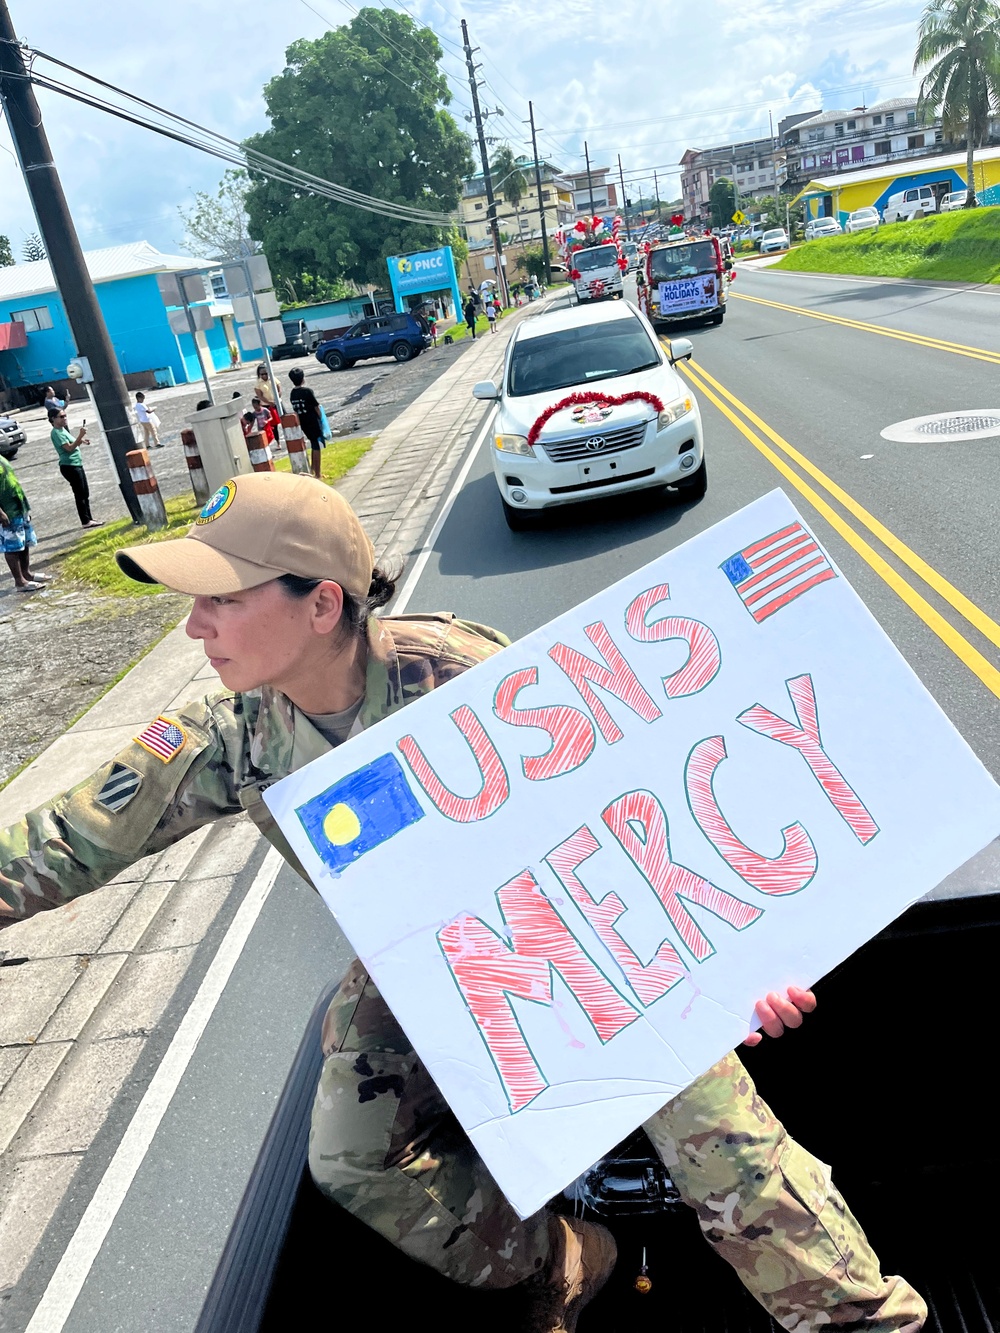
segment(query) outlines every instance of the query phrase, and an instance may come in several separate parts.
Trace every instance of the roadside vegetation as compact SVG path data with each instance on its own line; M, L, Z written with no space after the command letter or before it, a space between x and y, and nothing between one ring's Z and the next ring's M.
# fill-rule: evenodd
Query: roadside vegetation
M114 552L124 546L175 538L183 535L194 520L199 508L191 496L178 496L165 501L168 523L165 529L152 534L127 519L121 519L89 532L80 538L76 546L58 561L58 573L65 578L109 596L139 597L160 595L164 590L159 586L138 583L122 574L114 559ZM372 447L375 437L357 437L334 441L323 450L322 479L331 485L344 476ZM276 471L291 471L287 455L275 460Z
M923 219L889 224L875 230L817 239L796 247L772 267L783 270L929 279L983 283L1000 283L1000 206L967 210L958 210Z

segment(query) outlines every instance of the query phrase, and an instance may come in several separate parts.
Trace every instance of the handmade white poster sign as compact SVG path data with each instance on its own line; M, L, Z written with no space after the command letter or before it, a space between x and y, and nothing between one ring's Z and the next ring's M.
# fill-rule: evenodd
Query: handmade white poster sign
M273 787L265 795L284 832L500 1186L522 1216L537 1209L748 1034L756 997L791 984L810 985L1000 833L1000 791L779 490L775 491Z

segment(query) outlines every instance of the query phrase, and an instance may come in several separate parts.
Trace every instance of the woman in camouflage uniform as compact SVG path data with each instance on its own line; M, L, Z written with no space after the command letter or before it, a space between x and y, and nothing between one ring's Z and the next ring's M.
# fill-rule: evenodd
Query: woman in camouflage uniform
M445 615L376 617L395 587L375 566L371 545L354 513L335 491L309 477L264 472L229 482L212 497L186 538L119 551L117 560L127 575L194 595L187 633L201 641L225 688L154 722L94 776L0 834L0 896L8 923L97 889L138 859L164 848L206 822L246 809L273 845L302 873L261 797L267 786L501 649L508 641L494 630ZM541 1212L522 1222L496 1187L360 963L353 964L342 983L323 1024L324 1067L313 1110L309 1164L319 1189L409 1254L457 1281L487 1288L525 1287L545 1331L570 1330L615 1263L615 1244L605 1228ZM791 1140L760 1097L735 1054L731 1054L648 1121L646 1130L708 1238L782 1327L804 1333L828 1324L883 1333L919 1330L927 1312L921 1298L900 1278L883 1278L865 1236L831 1183L828 1169ZM776 1036L814 1006L810 993L793 990L758 1006L765 1031Z

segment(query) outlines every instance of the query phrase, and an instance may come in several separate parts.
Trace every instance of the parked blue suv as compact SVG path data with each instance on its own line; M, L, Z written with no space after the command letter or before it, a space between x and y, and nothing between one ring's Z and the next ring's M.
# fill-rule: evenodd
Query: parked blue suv
M317 359L333 371L351 367L357 360L383 356L393 356L397 362L406 362L432 344L426 321L407 312L369 318L361 321L341 335L321 342L315 352Z

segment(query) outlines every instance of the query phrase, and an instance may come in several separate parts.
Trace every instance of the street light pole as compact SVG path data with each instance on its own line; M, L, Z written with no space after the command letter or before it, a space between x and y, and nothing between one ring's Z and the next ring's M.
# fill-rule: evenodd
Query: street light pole
M626 226L627 238L631 241L631 232L628 214L628 210L621 158L619 152L618 157L619 175L622 193L622 210Z
M533 155L535 171L536 191L538 199L543 258L544 282L546 286L551 285L551 268L544 207L542 196L542 187L541 166L539 161L535 126L532 103L529 99L529 122L531 130Z
M478 95L478 84L466 19L461 19L461 26L473 108L484 178L490 229L493 237L497 278L504 307L510 304L503 264L503 254L483 124L483 120Z
M79 354L87 358L93 373L93 399L112 455L124 503L134 522L143 519L125 455L137 448L129 418L127 392L60 181L19 44L5 0L0 0L0 95L7 123L53 273Z
M662 221L662 216L660 200L659 196L658 179L657 173L654 170L654 187L656 198L656 209L658 222Z
M589 154L589 146L585 140L585 157L591 219L596 215L596 207L594 199L592 175Z

